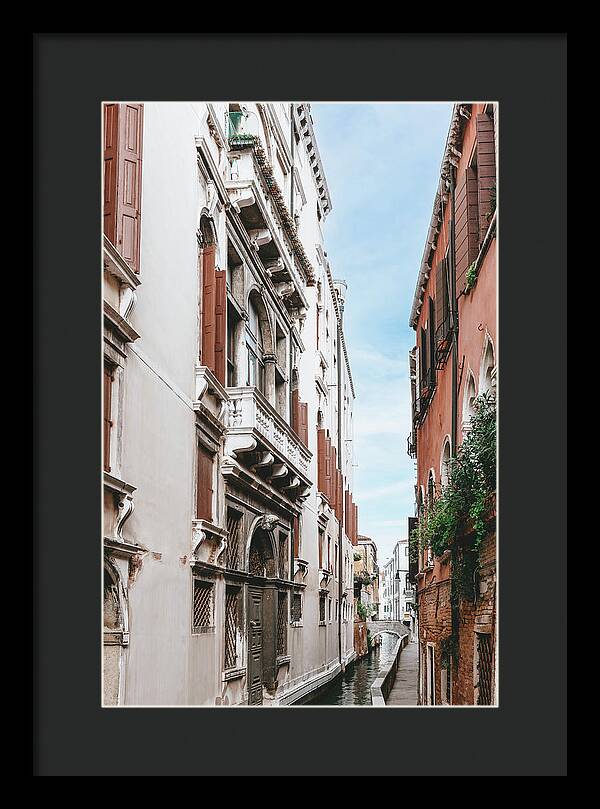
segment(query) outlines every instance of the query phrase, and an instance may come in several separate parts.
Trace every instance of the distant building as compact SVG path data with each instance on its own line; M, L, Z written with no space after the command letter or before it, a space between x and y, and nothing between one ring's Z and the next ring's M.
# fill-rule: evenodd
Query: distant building
M415 593L414 586L409 581L409 548L408 539L402 539L395 544L391 558L384 564L383 572L382 619L400 621L413 631L415 627Z
M355 601L360 601L366 609L368 618L372 620L378 620L379 616L380 597L379 588L379 568L377 562L377 547L375 542L369 537L358 535L358 542L354 549L354 587Z

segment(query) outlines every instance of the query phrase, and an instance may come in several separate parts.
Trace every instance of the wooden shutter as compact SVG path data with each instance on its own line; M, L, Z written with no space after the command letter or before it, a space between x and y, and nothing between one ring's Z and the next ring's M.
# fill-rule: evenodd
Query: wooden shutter
M331 472L330 495L330 503L333 510L337 514L338 505L337 504L337 451L335 446L331 446Z
M201 445L198 445L197 486L197 519L212 520L213 482L213 454L211 453Z
M303 402L299 402L299 436L304 445L308 447L308 404Z
M216 283L215 260L215 245L209 245L201 250L202 278L202 330L201 363L213 370L215 365L215 352L216 332L215 313Z
M431 384L433 384L433 376L435 372L436 364L436 324L435 307L433 299L430 296L429 301L428 334L429 338L429 349L428 354L429 360L428 367Z
M327 436L325 440L325 495L331 504L332 496L332 447L330 438Z
M116 248L135 272L139 272L140 268L141 197L142 159L143 104L122 104L119 110L118 167L117 190L116 237Z
M221 384L225 387L226 344L226 310L227 306L226 275L226 271L215 271L215 349L214 372L216 377Z
M103 227L104 233L114 246L116 246L117 184L118 164L119 120L119 104L104 104L104 121L103 144L104 149L103 168Z
M112 420L112 395L113 371L111 367L105 364L104 369L103 402L103 423L104 427L103 444L103 459L104 471L110 472L111 468L110 463L111 438Z
M292 390L291 399L291 426L295 433L299 436L300 432L300 417L299 413L300 409L299 394L298 389L294 389L296 390Z
M296 514L293 518L292 526L293 536L293 548L294 558L299 558L300 548L300 522L299 518Z
M446 258L437 265L435 273L435 284L436 288L435 301L436 344L438 344L446 338L449 332L449 301L447 279L448 262Z
M336 500L337 504L337 514L338 520L341 527L343 520L343 474L339 469L337 472L337 496Z
M476 258L478 253L479 234L478 215L478 185L477 178L473 169L469 167L458 181L455 194L455 249L456 291L457 295L464 289L466 278L466 273L469 267Z
M325 460L326 444L325 429L319 429L317 433L317 452L318 474L318 488L321 493L325 494L326 482L325 484L326 479L325 470L326 464Z
M350 510L350 493L347 489L344 494L344 528L346 536L350 539L350 527L351 523Z
M358 506L354 503L354 517L353 524L354 540L354 544L357 545L358 543L358 536L359 530L358 525Z
M479 242L481 243L490 225L492 205L491 194L496 185L495 143L494 130L494 122L486 113L476 115L477 156L478 170L478 198L479 220Z

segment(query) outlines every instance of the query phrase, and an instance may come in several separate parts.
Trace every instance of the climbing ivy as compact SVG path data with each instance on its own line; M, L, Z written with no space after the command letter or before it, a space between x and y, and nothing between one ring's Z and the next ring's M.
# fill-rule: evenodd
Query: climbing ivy
M478 565L479 549L487 531L485 518L489 495L496 489L496 397L490 393L479 396L474 403L474 414L471 420L469 431L450 467L449 482L438 498L432 502L420 517L418 526L411 537L410 549L414 559L419 549L430 547L435 556L439 557L446 551L452 551L453 580L456 576L457 597L474 598L475 575ZM465 536L467 523L471 524L466 540L458 546L456 540Z

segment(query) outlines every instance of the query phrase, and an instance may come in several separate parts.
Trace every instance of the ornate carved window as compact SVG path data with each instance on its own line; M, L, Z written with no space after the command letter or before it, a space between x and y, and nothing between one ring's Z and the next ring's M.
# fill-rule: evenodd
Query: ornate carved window
M239 604L240 588L227 586L226 588L225 607L225 652L224 667L228 669L236 667L238 658L237 653L237 634L239 618Z
M213 617L214 611L214 585L210 582L195 578L193 579L193 605L192 630L193 634L200 634L210 632L214 630L214 621Z
M230 507L227 511L227 528L228 534L226 556L226 567L233 570L237 570L240 566L241 546L241 536L242 518L240 513Z
M288 594L285 592L279 592L277 602L277 656L282 656L287 654L287 634L288 612Z

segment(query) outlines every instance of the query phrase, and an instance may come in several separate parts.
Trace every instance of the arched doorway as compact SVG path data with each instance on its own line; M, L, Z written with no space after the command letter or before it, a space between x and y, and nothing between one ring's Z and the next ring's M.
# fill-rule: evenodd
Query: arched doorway
M277 606L277 591L274 580L277 573L277 560L273 532L260 526L252 533L248 554L248 571L253 578L248 587L248 623L247 627L248 659L247 681L248 685L248 705L260 705L263 701L263 685L270 689L275 683L275 657Z

